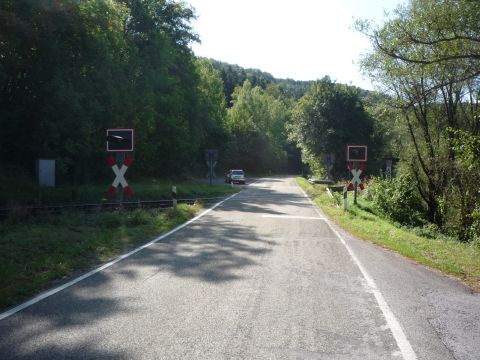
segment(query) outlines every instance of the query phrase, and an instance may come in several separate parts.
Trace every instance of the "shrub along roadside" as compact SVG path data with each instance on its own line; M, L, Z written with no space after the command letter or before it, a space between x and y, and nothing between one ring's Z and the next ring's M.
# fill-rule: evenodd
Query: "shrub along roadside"
M400 175L390 180L376 178L372 178L369 182L366 191L366 199L370 200L373 205L379 212L389 219L400 224L415 227L424 225L428 222L421 216L424 211L420 198L416 191L414 183L409 175Z
M336 207L333 199L328 196L323 185L312 185L302 178L297 178L297 182L314 200L324 213L340 226L358 238L370 241L397 252L420 263L458 277L475 290L480 291L480 243L463 243L440 237L433 238L419 235L412 229L396 226L388 220L381 218L373 213L371 203L363 199L359 199L359 207L351 205L349 210L345 211L340 207ZM353 204L353 199L349 198L349 204Z
M193 217L201 207L200 205L189 206L181 203L176 210L171 209L165 211L138 209L131 212L119 211L91 214L67 213L60 215L33 217L21 222L5 222L0 224L0 309L4 309L17 303L52 285L56 281L64 281L80 271L84 271L107 261L186 221Z

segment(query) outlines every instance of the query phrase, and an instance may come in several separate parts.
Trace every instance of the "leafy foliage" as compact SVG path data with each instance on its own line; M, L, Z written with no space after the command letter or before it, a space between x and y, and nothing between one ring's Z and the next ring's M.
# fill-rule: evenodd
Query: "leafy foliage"
M478 190L478 177L480 177L480 137L466 131L459 130L447 129L453 138L452 143L452 149L455 153L455 170L464 188L460 189L452 185L449 189L452 194L455 201L450 216L452 222L451 227L456 230L462 240L480 239L480 193ZM464 193L459 194L460 190Z
M233 106L228 111L226 127L234 139L231 145L230 160L232 166L239 166L253 172L266 171L270 172L285 171L287 158L284 148L286 144L285 124L289 118L289 111L282 102L274 98L259 87L254 87L247 79L242 87L237 87L232 95Z
M33 170L34 159L42 157L57 159L57 173L62 181L87 182L108 171L104 164L104 129L110 127L132 127L137 130L135 171L147 175L165 175L190 171L205 141L203 134L210 125L210 110L216 106L207 102L221 100L196 92L202 80L197 74L189 44L197 39L188 24L194 17L193 10L180 3L163 0L74 1L21 0L0 2L0 63L0 131L2 135L0 161L4 167L14 167Z
M372 178L369 182L365 195L367 199L371 200L376 210L383 214L391 220L404 225L415 226L423 225L424 221L421 215L423 211L420 199L416 190L415 185L412 179L409 175L401 175L390 180L378 178L379 177Z
M453 148L458 155L463 164L471 171L480 171L480 136L476 136L470 133L461 130L457 130L449 129L454 136L453 143Z
M194 10L185 3L171 0L58 0L0 1L0 165L3 176L15 178L24 175L33 178L35 160L39 158L56 158L57 182L61 184L83 184L112 176L104 160L105 128L123 127L136 129L135 163L131 171L131 176L175 178L205 173L204 150L209 147L219 149L221 165L226 166L242 156L251 157L244 160L260 171L279 169L286 156L284 148L288 150L290 159L296 155L295 149L286 144L282 121L286 121L285 108L291 105L292 93L304 91L289 80L286 92L280 91L280 81L268 73L194 57L189 46L198 39L190 24L195 17ZM277 118L272 127L265 125L254 128L252 135L229 130L226 122L227 110L236 86L242 86L245 80L262 90L269 89L255 105L271 107L266 113ZM243 141L250 142L254 153L243 152ZM264 159L258 164L256 155L261 155Z
M269 87L273 87L277 89L276 98L283 97L297 100L302 97L314 81L298 81L291 79L279 79L275 78L269 73L261 71L257 69L245 69L237 65L234 65L214 60L209 60L212 64L221 74L225 90L225 95L227 99L227 105L232 107L232 94L237 86L242 86L247 79L254 87L259 87L265 90Z
M331 82L330 78L326 77L321 80L315 82L307 92L298 102L293 111L293 116L289 136L302 150L303 159L310 164L312 169L319 169L318 161L323 158L324 154L331 153L335 154L335 166L333 170L334 176L338 178L345 174L346 155L345 150L347 144L362 144L371 145L374 149L375 145L373 138L373 121L365 110L359 97L359 93L356 88Z
M467 160L468 155L456 146L456 142L460 137L456 131L463 131L477 137L480 131L479 104L479 48L480 32L478 26L480 10L478 2L463 0L442 1L428 0L411 0L404 6L399 6L391 18L379 27L373 27L367 22L357 21L357 28L372 40L373 51L363 59L362 66L366 73L379 84L385 92L391 95L391 103L399 114L402 121L405 137L399 155L407 166L425 206L425 216L443 230L457 235L459 239L466 240L471 239L472 213L478 206L478 197L471 189L477 187L471 182L475 177L471 162Z

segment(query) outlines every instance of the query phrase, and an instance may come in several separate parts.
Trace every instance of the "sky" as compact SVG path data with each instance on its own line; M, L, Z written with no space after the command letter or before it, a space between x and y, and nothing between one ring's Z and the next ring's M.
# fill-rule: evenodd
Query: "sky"
M192 49L196 55L267 72L278 78L289 78L297 80L316 80L328 75L333 80L371 90L373 86L369 79L362 77L358 62L361 56L370 49L370 43L363 35L353 30L354 19L370 19L380 24L385 20L385 12L389 13L406 0L221 0L184 0L196 9L198 17L193 23L194 31L200 36L201 44L192 44Z

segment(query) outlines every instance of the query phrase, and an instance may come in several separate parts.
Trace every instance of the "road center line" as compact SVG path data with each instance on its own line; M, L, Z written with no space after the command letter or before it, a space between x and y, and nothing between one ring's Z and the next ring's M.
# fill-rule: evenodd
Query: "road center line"
M50 290L35 297L30 300L19 305L7 311L0 314L0 321L41 301L65 289L70 287L79 282L94 275L99 272L106 269L119 262L150 246L180 230L204 216L214 209L235 196L240 193L236 193L217 203L210 208L204 211L195 217L164 234L141 246L127 253L122 255L111 261L89 272L66 283L60 286Z
M323 217L316 217L302 216L284 215L262 215L263 218L277 218L296 219L303 219L320 220L327 220Z
M338 233L329 220L325 217L325 221L344 246L352 259L359 269L367 283L369 290L373 293L378 305L382 312L401 352L404 360L417 360L417 357L402 328L374 281L363 266L351 248L346 242L342 236ZM319 216L323 216L316 205L308 196L303 189L299 187L303 194L310 202Z

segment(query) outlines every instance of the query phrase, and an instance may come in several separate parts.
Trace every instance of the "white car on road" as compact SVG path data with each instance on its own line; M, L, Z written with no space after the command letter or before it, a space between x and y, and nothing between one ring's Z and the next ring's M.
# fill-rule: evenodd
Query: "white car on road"
M225 182L230 183L236 183L245 184L245 174L243 170L238 169L236 170L229 170L225 177Z

